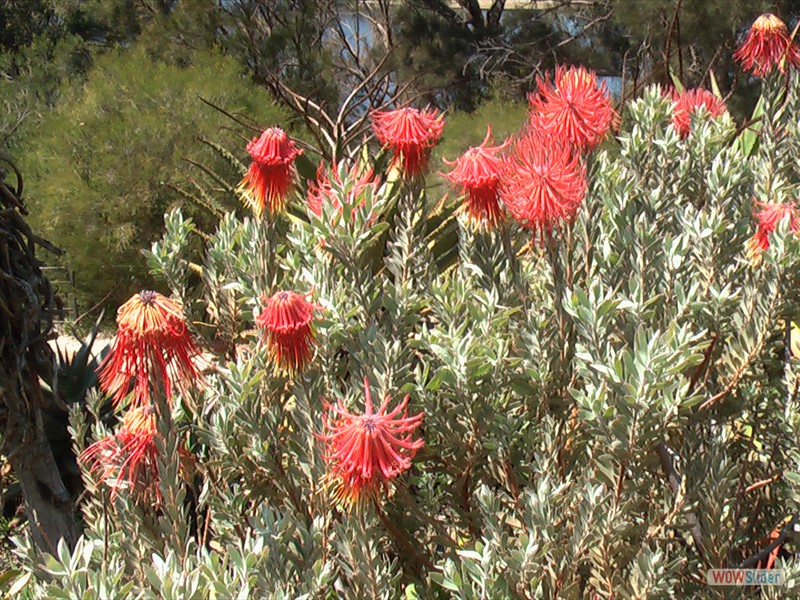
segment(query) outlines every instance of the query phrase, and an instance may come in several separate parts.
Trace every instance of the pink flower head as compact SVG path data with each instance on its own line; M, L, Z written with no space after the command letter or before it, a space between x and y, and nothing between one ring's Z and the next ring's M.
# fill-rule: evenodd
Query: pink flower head
M341 163L331 170L334 183L338 189L345 190L345 196L348 204L354 204L367 188L377 191L379 184L371 167L364 168L357 163L353 164L348 173L344 182L340 175ZM317 170L317 181L310 183L307 198L309 211L318 217L322 216L324 203L333 206L340 215L343 207L338 194L334 189L323 160ZM359 207L363 205L364 201L359 202Z
M681 93L673 93L674 108L673 113L673 124L676 130L682 138L687 138L690 132L691 120L691 115L703 107L711 118L718 118L727 112L725 102L706 89L695 89L687 90Z
M135 295L119 308L117 316L118 330L109 352L99 366L98 377L101 388L105 393L113 396L114 403L118 404L133 390L132 406L141 406L150 403L151 386L161 386L169 403L174 386L184 393L201 382L201 375L194 363L200 352L184 320L181 304L156 292L147 290Z
M438 142L443 132L444 122L443 116L434 109L427 108L421 111L414 108L401 108L389 111L373 111L372 116L373 127L376 137L383 146L392 150L394 156L393 164L399 168L404 177L413 178L421 175L426 171L431 150Z
M762 78L777 68L784 74L786 66L796 67L800 66L800 48L789 35L787 27L781 19L769 12L758 17L751 27L741 47L734 53L734 57L744 69L757 77Z
M756 234L747 243L748 256L754 264L760 263L762 253L770 247L770 237L782 220L788 217L790 232L795 233L800 233L800 211L794 202L782 203L765 203L757 202L758 209L755 213L757 224Z
M413 432L422 422L423 412L408 418L406 409L410 396L406 395L402 402L390 412L386 412L391 399L387 396L378 410L374 412L368 380L365 376L364 380L365 398L365 411L362 416L347 411L340 400L337 406L326 404L326 412L323 416L324 433L318 436L325 444L325 459L330 469L329 477L336 489L336 497L348 507L356 506L363 500L377 498L378 494L395 477L410 468L412 459L424 444L421 439L413 440Z
M564 223L571 222L579 210L587 190L586 169L577 152L568 145L561 143L552 136L547 135L530 128L516 139L506 159L506 174L500 189L501 198L510 215L524 227L533 230L535 237L540 237L542 241Z
M499 202L499 186L504 167L503 158L499 155L510 142L510 140L499 146L488 146L493 134L489 125L484 141L477 147L472 147L454 162L444 160L449 166L455 164L455 168L445 175L453 184L461 187L465 196L465 208L469 219L473 224L490 229L496 228L505 218Z
M553 83L537 78L538 93L529 95L531 125L560 139L564 139L582 151L590 151L599 144L612 127L616 126L619 118L613 107L605 82L599 84L595 73L582 67L557 67Z
M248 171L237 189L257 216L261 215L266 207L271 216L283 209L293 180L293 167L296 157L302 153L282 129L276 127L266 129L259 138L255 138L247 144L247 150L253 159Z
M260 298L264 304L261 312L256 319L256 323L264 329L264 338L269 348L270 355L277 370L292 374L301 371L310 360L315 342L312 326L313 312L317 307L306 300L305 296L291 291L279 291L269 298L264 297Z

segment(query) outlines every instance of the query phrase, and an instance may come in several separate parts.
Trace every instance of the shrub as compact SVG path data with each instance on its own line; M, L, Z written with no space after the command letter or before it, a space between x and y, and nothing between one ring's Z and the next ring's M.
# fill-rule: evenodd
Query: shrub
M354 179L344 165L330 181L334 201L310 216L300 193L292 210L274 220L225 215L198 258L189 251L195 224L177 209L167 213L165 237L149 252L150 265L167 283L201 336L228 340L198 393L179 394L170 412L161 399L150 484L160 500L143 504L132 490L87 473L86 530L78 546L38 563L23 539L18 541L28 569L49 577L35 582L35 592L55 597L476 598L659 598L713 595L705 585L706 569L756 563L755 557L798 510L800 473L797 359L786 353L786 325L797 317L800 251L791 204L798 195L798 75L773 73L765 78L761 120L741 135L728 115L694 111L688 137L672 125L673 99L655 87L627 105L616 143L582 157L589 188L573 222L529 223L482 231L451 212L457 198L430 209L422 182L398 180L391 167L379 186L366 185L353 195ZM365 381L380 416L409 396L407 427L402 440L366 407ZM783 203L788 217L772 223L766 250L752 242L763 203ZM94 409L95 425L77 410L71 415L77 450L107 434ZM530 186L542 201L531 214L558 210L559 193L532 168ZM282 370L273 345L286 342L314 347L313 357ZM344 471L351 457L370 465L368 447L381 454L385 471ZM289 296L281 317L261 316L282 289L304 297ZM800 570L791 556L777 559L794 588ZM455 255L437 243L452 227L458 232ZM344 440L332 438L366 410L367 414ZM354 504L345 500L366 478L372 483ZM262 327L277 326L290 342L266 335ZM788 588L765 590L765 597L781 598ZM203 282L192 283L199 264ZM401 457L387 460L390 445Z

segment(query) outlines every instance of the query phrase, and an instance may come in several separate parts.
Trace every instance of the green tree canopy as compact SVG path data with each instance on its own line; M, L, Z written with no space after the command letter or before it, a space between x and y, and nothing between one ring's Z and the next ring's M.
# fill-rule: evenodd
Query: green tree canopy
M65 249L76 273L79 298L97 300L112 292L107 301L114 303L124 300L131 290L148 283L147 269L138 252L156 238L163 224L163 212L181 199L169 184L180 180L187 169L186 156L213 162L214 155L198 156L198 139L205 136L219 140L228 118L199 101L200 96L232 112L243 112L262 125L284 121L280 110L271 103L269 96L242 77L238 63L213 51L196 52L189 67L174 66L150 57L142 45L129 50L115 51L99 57L84 86L65 91L59 106L44 117L36 132L27 139L22 161L29 176L27 195L36 226L57 245ZM237 138L232 146L245 144Z

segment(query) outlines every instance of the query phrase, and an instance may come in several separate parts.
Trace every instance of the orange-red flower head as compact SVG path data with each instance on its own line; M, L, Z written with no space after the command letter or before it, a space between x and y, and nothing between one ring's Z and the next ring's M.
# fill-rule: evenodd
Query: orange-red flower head
M672 122L676 130L683 139L689 136L691 124L691 115L698 111L702 107L711 118L716 118L721 116L727 112L726 106L723 100L719 98L709 91L701 88L683 91L685 92L673 94L674 105Z
M102 390L113 397L114 403L118 404L133 390L132 405L139 406L150 403L152 389L164 392L167 402L171 399L173 386L183 393L200 382L200 374L195 363L200 352L184 320L181 304L153 291L144 291L135 295L119 308L117 315L118 330L110 350L99 367L98 378Z
M579 210L587 190L586 169L579 156L573 148L548 135L530 129L516 139L506 159L506 172L500 188L501 198L510 215L524 227L532 230L535 236L543 240L563 224L571 222Z
M800 210L794 202L780 203L763 203L757 202L758 209L755 213L757 224L757 231L747 244L747 255L754 264L760 263L762 253L770 247L770 237L784 217L789 219L789 228L792 233L800 233Z
M270 298L262 297L263 306L261 312L256 319L256 323L264 329L264 338L268 346L270 355L277 370L292 373L300 372L311 359L315 340L312 327L313 313L317 306L307 301L305 297L292 291L279 291Z
M406 409L410 396L406 395L402 402L388 413L390 398L386 397L377 412L374 411L368 380L364 377L365 412L361 415L348 412L340 400L337 406L326 404L326 412L323 416L324 432L319 436L325 446L325 458L330 470L329 479L335 487L337 498L348 507L356 506L364 500L377 498L378 493L395 477L410 468L412 459L424 443L421 439L413 440L414 431L422 422L423 412L409 418Z
M800 66L800 48L790 36L785 23L775 15L767 13L760 16L752 25L741 47L734 53L734 57L744 69L757 77L762 78L777 68L781 73L785 73L786 66L795 67Z
M477 147L472 147L453 163L445 160L448 165L455 164L455 168L445 175L453 184L461 187L465 196L465 208L469 221L477 226L489 229L497 227L505 218L499 202L499 187L504 168L504 163L500 153L508 145L509 141L499 146L488 146L493 134L489 125L485 140Z
M121 427L116 434L100 439L84 450L80 457L81 462L89 465L90 470L99 480L110 488L112 500L122 489L130 489L135 497L155 500L159 497L158 488L158 469L157 465L158 447L155 440L158 435L155 411L150 405L131 408L125 415Z
M241 193L244 200L258 217L266 210L272 215L281 211L285 205L292 183L294 173L293 168L296 157L303 153L281 128L267 128L259 138L254 138L247 146L247 150L253 159L248 171L237 189Z
M352 164L344 182L340 174L341 163L332 170L333 184L323 161L317 169L317 181L310 183L307 198L309 211L317 217L323 216L323 205L331 205L340 215L343 208L339 195L334 188L335 183L337 190L343 190L347 204L354 204L367 188L377 191L379 184L371 167L363 167L357 163ZM363 200L359 203L359 207L363 204Z
M160 504L158 463L159 453L157 418L154 408L150 405L130 408L127 412L117 433L101 439L86 448L79 458L81 462L88 465L91 473L102 483L110 487L112 500L123 490L129 490L133 498L145 503ZM194 458L184 449L179 447L180 474L186 478L189 474L188 468Z
M429 108L422 110L407 107L389 111L373 111L372 116L373 129L378 140L383 146L392 150L394 158L394 164L406 178L413 178L425 173L432 147L437 144L443 132L444 122L443 116L434 109Z
M619 118L613 107L605 82L599 85L595 73L582 67L556 67L554 82L545 81L537 77L537 93L529 95L530 111L530 120L532 127L553 135L559 139L566 140L581 151L590 151L599 144L612 127L616 126Z

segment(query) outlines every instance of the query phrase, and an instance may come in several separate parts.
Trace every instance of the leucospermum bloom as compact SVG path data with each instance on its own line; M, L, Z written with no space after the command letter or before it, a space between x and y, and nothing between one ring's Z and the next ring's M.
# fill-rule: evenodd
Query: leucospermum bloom
M553 83L537 78L537 92L529 95L531 126L565 140L582 151L589 151L595 148L617 122L619 118L613 107L605 82L599 84L595 73L582 67L557 67Z
M294 143L281 128L267 128L261 135L248 143L247 150L252 159L249 169L237 189L242 196L246 204L250 206L256 215L260 216L265 210L271 215L278 213L285 205L294 178L294 163L298 155L302 154L302 150L297 148Z
M425 173L431 150L438 142L443 132L444 122L443 116L434 109L427 108L423 110L407 107L389 111L373 111L372 115L373 130L380 143L393 151L393 163L400 171L404 177L413 178Z
M759 264L761 260L761 254L770 247L770 237L781 221L785 218L789 219L789 228L792 233L800 233L800 210L794 202L780 203L762 203L758 202L755 216L757 223L756 234L747 242L747 250L748 258L755 264Z
M773 14L767 13L760 16L752 25L741 47L737 49L733 56L745 70L757 77L762 78L777 68L781 73L785 73L786 66L795 67L800 66L800 49L795 41L791 38L784 22Z
M673 124L676 130L682 138L686 138L690 133L691 121L691 115L703 108L709 117L714 118L720 117L727 112L726 106L723 100L707 90L700 88L673 94Z
M125 415L121 426L118 432L97 441L84 450L80 457L81 462L88 465L90 470L99 480L110 488L112 500L122 489L130 489L135 498L158 501L158 474L157 459L158 455L156 414L151 405L130 408Z
M136 294L120 307L117 314L118 330L109 352L100 365L98 373L99 382L102 390L113 397L114 403L118 404L133 390L132 405L139 406L150 403L152 388L163 391L168 402L171 398L173 386L184 392L200 382L200 374L195 361L200 353L184 319L181 304L156 292L147 290Z
M413 440L414 430L421 424L424 414L420 413L412 417L407 416L408 395L393 409L388 412L390 397L386 397L377 412L374 411L368 379L364 377L365 411L361 415L348 412L341 401L335 406L327 404L323 420L324 432L318 436L323 441L325 448L324 457L330 468L328 479L334 488L336 498L350 509L365 500L375 499L391 480L410 468L412 460L424 443L421 439Z
M499 155L510 142L508 141L499 146L488 146L493 134L489 125L486 137L478 147L472 147L454 162L444 161L447 165L455 165L455 169L444 175L453 183L461 188L465 196L465 208L469 221L477 226L489 229L497 227L503 220L504 214L499 201L499 187L504 167L503 157Z
M524 227L532 230L535 237L539 237L542 241L561 225L572 221L580 208L587 190L586 169L578 154L571 146L561 143L552 136L545 135L530 128L516 139L506 159L506 172L500 188L501 198L510 215Z
M347 203L354 204L367 188L377 191L379 185L374 175L372 167L364 167L357 163L351 165L344 182L340 174L342 167L341 163L332 170L333 184L323 161L317 169L317 181L309 184L307 199L309 211L317 217L323 216L323 205L331 205L340 215L343 207L338 193L334 190L333 183L339 189L345 191L345 198ZM358 205L363 205L363 200Z
M280 291L268 298L262 296L263 307L256 320L257 324L264 329L264 339L267 344L271 358L277 370L292 374L301 371L311 359L315 341L312 325L313 313L318 307L306 300L305 296L292 291Z

